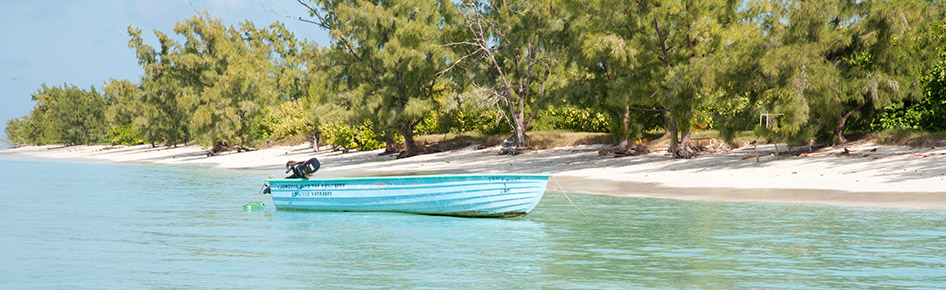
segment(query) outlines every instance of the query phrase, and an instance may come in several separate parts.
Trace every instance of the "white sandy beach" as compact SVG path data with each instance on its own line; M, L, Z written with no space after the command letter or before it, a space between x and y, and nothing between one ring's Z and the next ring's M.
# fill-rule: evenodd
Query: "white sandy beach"
M152 148L148 145L130 146L31 146L1 150L15 157L53 159L77 159L140 163L205 165L226 168L262 169L280 177L285 161L317 157L323 165L317 176L377 175L455 172L494 173L548 173L556 176L549 186L550 191L558 191L557 181L567 192L705 200L771 202L794 202L883 207L946 209L946 148L912 148L900 146L883 146L857 142L844 145L851 154L840 154L845 147L833 147L799 157L782 155L777 161L771 145L760 146L760 162L756 162L752 147L701 155L697 158L688 160L673 159L661 151L641 156L616 158L596 154L607 145L591 145L534 151L516 156L499 156L497 148L475 149L469 148L396 160L393 155L379 156L379 151L344 153L324 150L317 153L306 145L277 147L242 153L229 152L208 157L205 150L197 146L165 147Z

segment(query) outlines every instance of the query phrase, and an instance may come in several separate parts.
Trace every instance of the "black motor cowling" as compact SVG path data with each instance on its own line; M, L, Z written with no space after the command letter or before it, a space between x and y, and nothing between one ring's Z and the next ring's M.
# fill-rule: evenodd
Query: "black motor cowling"
M320 163L317 158L312 158L304 162L299 163L299 162L290 161L287 165L287 169L286 173L292 172L292 174L286 178L308 178L320 168Z

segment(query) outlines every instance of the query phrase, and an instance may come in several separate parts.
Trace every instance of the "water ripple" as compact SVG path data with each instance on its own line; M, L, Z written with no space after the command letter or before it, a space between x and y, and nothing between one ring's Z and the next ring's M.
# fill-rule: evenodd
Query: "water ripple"
M946 215L945 211L859 208L796 204L737 203L578 195L571 198L593 218L585 221L562 196L548 193L533 213L521 219L474 219L389 213L241 212L241 205L253 198L263 177L259 172L188 167L35 162L0 159L0 174L5 182L6 208L0 212L0 256L0 288L97 288L520 288L593 289L762 288L799 289L936 288L946 284ZM55 167L60 174L54 177L36 173Z

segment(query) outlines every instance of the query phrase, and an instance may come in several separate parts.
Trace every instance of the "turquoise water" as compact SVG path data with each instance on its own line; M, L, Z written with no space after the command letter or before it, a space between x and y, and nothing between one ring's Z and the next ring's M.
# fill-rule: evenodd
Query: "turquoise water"
M89 289L166 288L546 288L574 289L679 288L767 288L800 289L929 288L946 287L946 211L858 208L812 205L738 203L572 195L573 199L593 220L584 220L560 194L547 193L535 211L522 219L476 219L384 213L242 212L242 205L253 198L266 175L280 172L224 170L196 167L36 162L0 157L0 175L4 203L0 209L0 289L41 288Z

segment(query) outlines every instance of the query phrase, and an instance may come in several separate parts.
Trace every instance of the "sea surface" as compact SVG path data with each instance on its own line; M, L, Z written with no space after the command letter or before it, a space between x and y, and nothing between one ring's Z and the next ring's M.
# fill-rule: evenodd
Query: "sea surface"
M946 211L865 208L801 204L740 203L600 196L573 194L570 198L592 218L586 221L559 193L549 191L532 214L516 219L477 219L390 213L244 212L241 205L254 199L265 176L281 172L195 167L23 160L0 154L0 181L3 199L0 211L0 289L47 288L67 289L204 288L349 289L376 288L519 289L680 289L773 288L785 289L946 288Z

